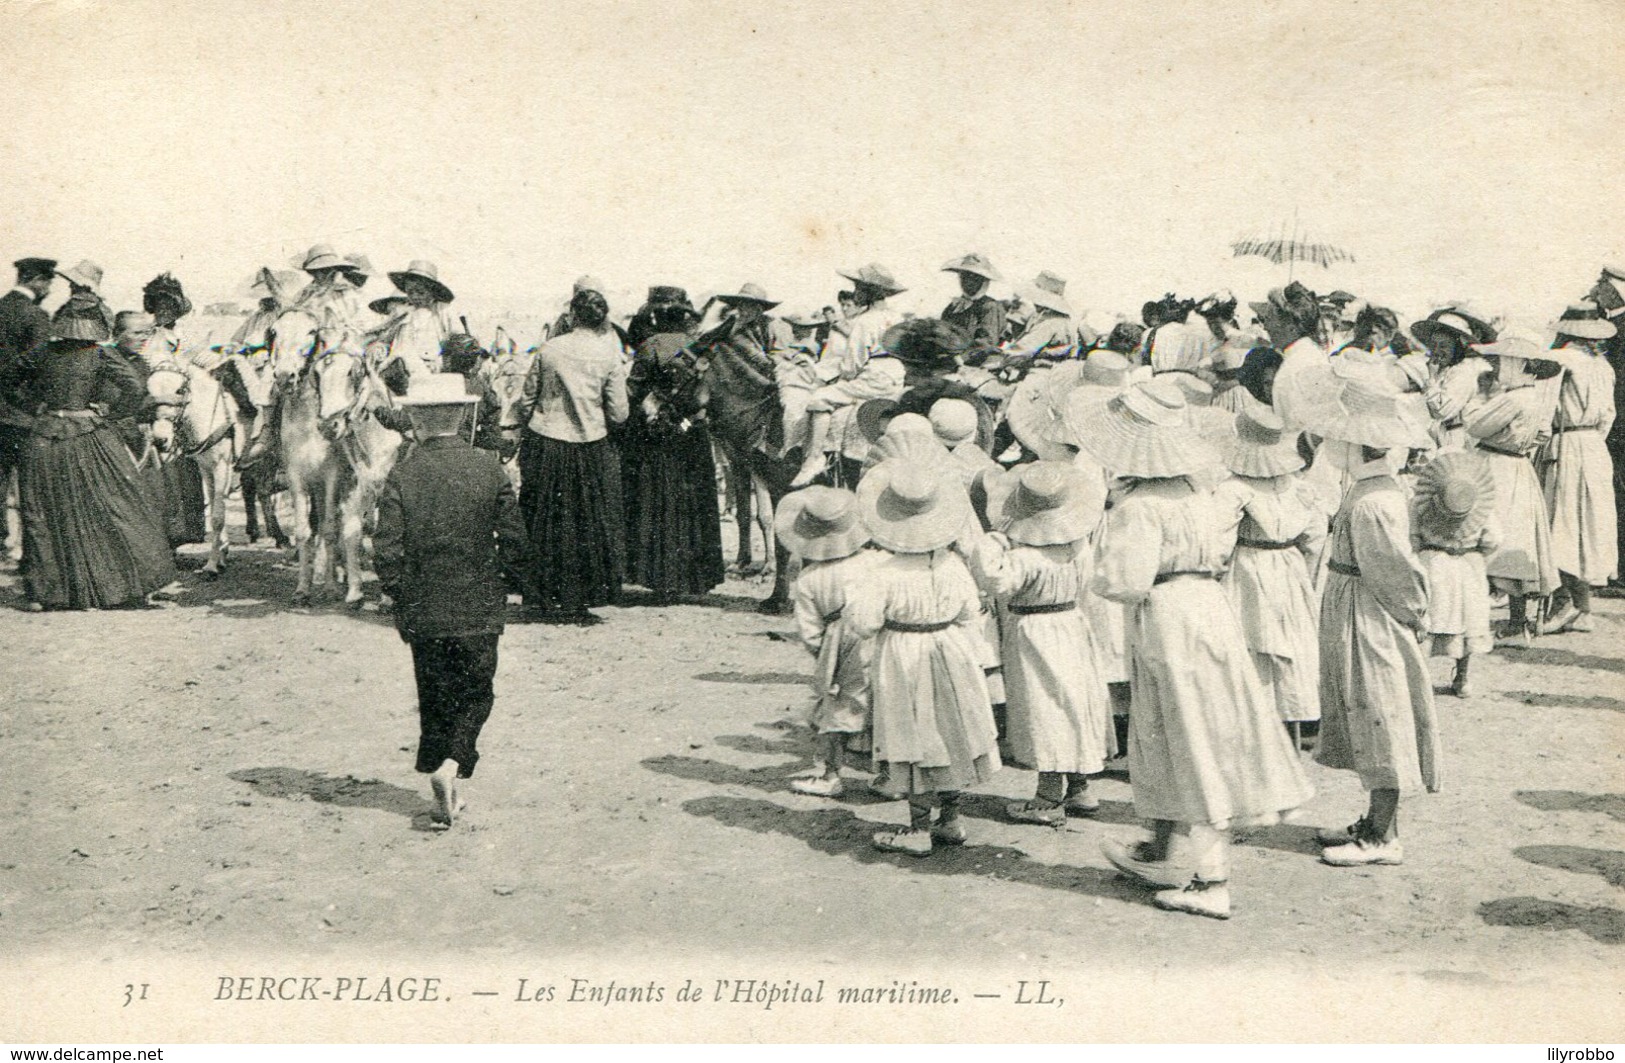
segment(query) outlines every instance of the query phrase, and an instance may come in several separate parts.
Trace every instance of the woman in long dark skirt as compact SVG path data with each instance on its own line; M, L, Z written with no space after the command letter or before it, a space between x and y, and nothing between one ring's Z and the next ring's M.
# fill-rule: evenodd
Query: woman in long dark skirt
M22 576L30 610L106 608L138 604L176 577L161 518L144 493L131 457L110 418L139 407L146 397L140 377L116 351L98 344L108 336L101 316L72 314L53 321L53 338L46 348L29 352L12 364L0 382L0 392L20 394L37 416L19 468L19 506L23 527ZM112 398L105 407L93 400Z
M598 290L580 289L570 303L576 328L543 344L527 377L520 410L529 418L521 449L522 488L520 501L532 546L532 569L525 593L527 608L545 622L590 624L600 621L588 609L616 602L626 567L620 459L607 427L627 418L626 359L617 333L608 324L608 303Z
M699 317L680 288L653 289L669 298L650 307L653 331L640 346L630 371L628 387L632 410L622 441L624 494L627 522L628 581L650 588L662 603L677 595L705 594L725 578L713 452L704 417L704 388L699 372L685 352L694 335L690 330Z

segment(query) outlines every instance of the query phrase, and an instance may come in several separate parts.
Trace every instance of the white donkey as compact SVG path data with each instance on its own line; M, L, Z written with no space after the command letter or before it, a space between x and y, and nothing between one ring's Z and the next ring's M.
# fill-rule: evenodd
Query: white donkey
M180 353L154 366L148 380L149 393L169 412L154 424L154 437L172 446L171 460L193 458L198 464L205 491L208 534L209 558L201 572L204 579L218 579L227 561L230 546L227 528L227 499L231 488L240 421L236 403L209 370L197 361L197 352Z
M311 313L297 308L281 313L272 328L271 365L281 394L279 423L280 451L294 509L293 539L298 552L299 572L294 601L296 605L309 605L313 586L336 583L338 550L342 541L345 561L346 604L357 608L363 600L361 552L363 529L396 457L402 436L373 417L371 405L387 401L387 393L351 336L324 337ZM312 545L312 501L318 499L319 533Z

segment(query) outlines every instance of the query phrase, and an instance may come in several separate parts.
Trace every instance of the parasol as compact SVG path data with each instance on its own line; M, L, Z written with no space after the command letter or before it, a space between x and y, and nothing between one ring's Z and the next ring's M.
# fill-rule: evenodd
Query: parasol
M1261 257L1277 265L1288 264L1290 281L1291 267L1299 263L1308 263L1328 268L1337 263L1354 261L1354 256L1346 250L1329 243L1310 239L1299 227L1295 213L1290 229L1283 225L1271 236L1248 235L1232 243L1233 257Z

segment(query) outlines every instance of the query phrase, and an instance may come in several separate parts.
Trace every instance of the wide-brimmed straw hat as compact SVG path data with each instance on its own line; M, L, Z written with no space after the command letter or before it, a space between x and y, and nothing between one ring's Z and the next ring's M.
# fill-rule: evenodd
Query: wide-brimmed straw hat
M1013 468L1007 475L986 482L988 516L993 527L1005 533L1012 541L1035 546L1057 545L1081 540L1097 525L1104 510L1106 491L1103 479L1087 473L1068 462L1040 461Z
M1474 345L1492 343L1496 338L1496 330L1478 317L1459 308L1447 307L1435 311L1424 320L1414 323L1410 329L1411 334L1420 342L1431 349L1437 345L1442 334L1447 333L1455 335L1464 343Z
M759 285L752 283L746 283L741 286L738 292L718 294L715 298L719 301L729 304L746 303L751 303L759 305L766 309L770 309L779 305L778 301L769 299L764 289Z
M318 244L312 246L300 262L298 267L307 272L325 269L351 269L354 265L336 253L330 244Z
M853 416L860 434L871 444L877 442L885 431L888 421L898 413L899 405L895 399L887 398L877 398L864 401L859 405Z
M411 381L407 394L396 400L399 405L422 407L474 404L480 401L480 395L469 393L466 377L459 373L433 373L418 376Z
M1596 341L1611 339L1617 334L1617 327L1604 317L1600 309L1594 303L1585 302L1569 305L1558 319L1548 324L1547 328L1557 335Z
M345 273L358 278L358 286L364 285L366 281L378 273L366 254L357 252L345 256L346 262Z
M976 526L968 495L956 472L948 465L934 466L888 459L866 472L857 489L861 517L874 543L896 553L925 553L948 546Z
M987 256L979 252L971 252L951 260L942 267L943 271L974 274L990 281L1002 281L1002 275L995 269Z
M978 415L975 405L963 399L943 398L933 403L928 413L928 419L937 438L947 447L951 448L974 438L978 428Z
M1073 315L1073 310L1063 295L1057 292L1036 285L1023 292L1024 299L1035 307L1046 309L1069 317Z
M1003 405L1003 416L1012 433L1025 448L1043 460L1066 461L1072 457L1072 436L1065 417L1066 399L1077 387L1083 364L1075 361L1065 361L1048 368L1032 371L1020 380Z
M1126 386L1133 365L1125 356L1117 352L1101 348L1091 352L1081 363L1078 385L1110 388L1119 388Z
M838 275L854 282L880 291L889 296L902 293L908 289L899 285L890 270L876 262L851 271L837 271Z
M1552 353L1547 336L1533 329L1519 325L1510 325L1503 329L1494 342L1472 344L1472 351L1484 356L1528 361L1551 360Z
M1269 408L1262 405L1248 408L1235 415L1233 438L1220 449L1226 468L1236 475L1257 478L1270 478L1284 475L1304 469L1305 462L1298 448L1299 433L1287 430L1284 421Z
M1192 426L1188 405L1181 387L1171 381L1154 379L1137 383L1114 393L1078 392L1068 405L1067 420L1075 443L1114 475L1145 478L1160 478L1195 475L1213 469L1218 457Z
M775 531L779 541L795 554L809 561L829 561L853 555L869 541L869 535L860 518L856 495L849 491L825 486L811 486L786 495L780 502L775 513Z
M1324 375L1326 396L1313 410L1307 420L1307 430L1324 438L1384 450L1396 448L1424 448L1432 445L1427 423L1405 401L1405 396L1388 375L1365 371L1342 375L1328 370Z
M85 259L69 269L58 271L58 275L72 284L88 289L94 292L98 291L103 279L103 270L98 264L91 260Z
M1221 343L1203 321L1199 320L1192 324L1176 322L1160 326L1153 334L1149 361L1154 370L1194 372L1210 364L1213 353Z
M452 290L440 281L435 264L426 260L412 260L405 270L393 271L388 274L390 280L398 288L404 289L403 281L408 278L413 278L428 285L436 302L449 303L455 299Z
M1469 451L1456 451L1439 455L1426 465L1416 479L1413 497L1418 530L1424 538L1441 543L1478 538L1495 509L1495 482L1492 470L1482 455Z
M879 438L874 442L869 459L870 464L878 464L889 459L900 459L908 462L936 467L948 463L950 459L949 451L938 438L927 417L913 412L898 412L888 422Z

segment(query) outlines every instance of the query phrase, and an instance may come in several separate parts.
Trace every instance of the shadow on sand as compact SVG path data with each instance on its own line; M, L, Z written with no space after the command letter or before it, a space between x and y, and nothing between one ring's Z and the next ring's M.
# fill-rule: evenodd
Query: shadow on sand
M414 830L431 831L430 815L433 805L423 794L378 780L359 780L352 776L330 776L295 768L276 766L244 769L228 773L229 778L250 786L257 795L268 798L301 799L348 808L368 809L403 816L411 820Z

